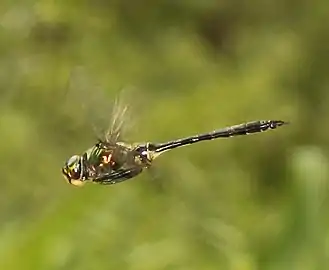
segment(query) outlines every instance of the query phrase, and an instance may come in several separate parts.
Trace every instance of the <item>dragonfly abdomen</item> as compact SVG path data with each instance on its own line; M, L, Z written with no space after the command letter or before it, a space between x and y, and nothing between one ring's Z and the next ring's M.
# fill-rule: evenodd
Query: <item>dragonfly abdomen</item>
M213 138L224 137L230 137L242 135L247 135L252 133L256 133L265 131L269 129L274 129L285 124L286 124L286 122L278 120L262 120L260 121L254 121L241 124L233 126L216 131L212 132L211 135Z
M161 144L157 145L155 152L159 153L165 151L175 148L207 140L212 140L218 138L233 137L235 136L246 135L254 133L262 132L270 129L274 129L287 123L280 120L260 120L258 121L254 121L232 126L217 130L207 133L193 136Z

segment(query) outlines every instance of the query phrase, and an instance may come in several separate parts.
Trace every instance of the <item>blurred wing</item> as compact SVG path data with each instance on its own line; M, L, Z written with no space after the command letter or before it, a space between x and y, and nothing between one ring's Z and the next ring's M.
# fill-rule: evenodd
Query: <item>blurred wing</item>
M67 95L67 99L74 104L77 110L74 110L79 117L87 121L88 124L93 131L95 136L100 140L110 143L114 143L119 140L122 140L127 131L128 107L124 101L128 95L126 89L121 91L119 95L111 102L109 97L106 96L106 92L102 90L102 87L97 86L90 81L87 70L81 66L72 71L69 79Z
M129 118L128 113L128 106L126 101L125 100L125 95L127 94L127 90L122 90L115 100L113 107L111 121L109 124L109 127L105 133L105 141L109 143L114 143L118 141L122 141L124 136L127 132L127 123Z

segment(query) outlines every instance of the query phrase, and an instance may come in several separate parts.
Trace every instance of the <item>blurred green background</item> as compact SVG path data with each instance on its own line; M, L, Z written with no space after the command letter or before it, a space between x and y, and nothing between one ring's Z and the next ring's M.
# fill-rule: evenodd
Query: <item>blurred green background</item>
M3 0L0 4L0 90L1 178L0 269L68 269L195 270L230 269L234 270L273 269L329 269L328 169L329 147L329 33L328 2L323 0L305 1L231 1L227 0L179 1L32 0L16 1ZM279 119L291 121L291 125L267 133L202 143L167 153L157 160L154 169L156 177L146 172L131 181L108 187L93 185L77 188L67 184L61 174L61 167L70 155L83 152L96 141L91 125L110 120L110 105L123 87L132 87L136 90L131 98L133 127L127 138L133 141L166 141L256 119Z

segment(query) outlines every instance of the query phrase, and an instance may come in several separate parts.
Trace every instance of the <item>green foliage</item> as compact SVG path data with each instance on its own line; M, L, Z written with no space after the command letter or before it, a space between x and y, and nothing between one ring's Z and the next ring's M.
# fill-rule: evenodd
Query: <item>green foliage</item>
M326 269L328 264L328 178L329 112L328 71L329 25L326 1L250 1L246 2L226 1L29 1L2 1L0 5L0 80L1 182L0 269L106 269L157 270L230 269L235 270L272 269ZM128 139L139 141L165 141L255 119L279 119L291 121L291 125L274 131L252 136L208 142L170 152L156 161L153 175L146 173L133 180L109 187L88 185L80 189L67 185L61 173L61 167L69 156L82 152L92 145L95 139L91 123L97 123L100 118L110 119L109 110L120 89L131 86L135 88L131 103L134 124ZM71 75L80 67L85 72L76 77Z

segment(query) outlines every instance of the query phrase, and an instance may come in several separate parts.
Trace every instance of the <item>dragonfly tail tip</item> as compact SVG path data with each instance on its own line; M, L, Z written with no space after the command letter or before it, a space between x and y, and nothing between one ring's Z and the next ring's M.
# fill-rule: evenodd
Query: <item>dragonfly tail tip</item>
M276 127L279 127L284 125L288 125L291 123L288 121L278 120L274 120L276 121L273 121Z

